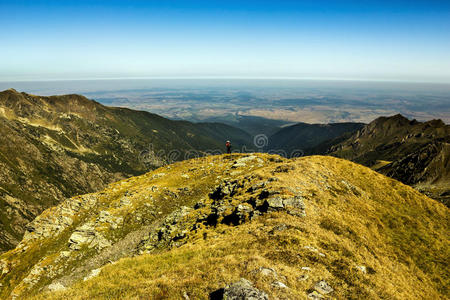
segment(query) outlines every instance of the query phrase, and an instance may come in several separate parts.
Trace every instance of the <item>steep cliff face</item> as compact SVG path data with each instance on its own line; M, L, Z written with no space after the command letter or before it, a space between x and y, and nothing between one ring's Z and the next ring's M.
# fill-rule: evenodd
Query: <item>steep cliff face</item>
M335 156L348 159L370 167L384 174L413 186L430 196L446 203L448 199L450 182L449 163L450 126L445 124L440 120L433 120L426 122L420 122L408 119L400 115L389 117L382 117L373 121L344 141L332 146L327 153Z
M330 297L339 299L364 298L396 299L443 298L448 297L449 270L446 266L449 256L448 240L449 212L445 206L396 181L360 165L334 157L314 156L288 160L280 157L262 154L214 156L174 163L141 176L116 182L100 192L71 198L45 211L30 224L23 239L16 248L0 256L1 298L62 299L121 298L220 299L237 295L251 295L257 299L279 298L298 299Z
M190 151L202 151L210 149L222 149L223 140L234 137L238 140L245 140L246 133L234 128L220 124L195 124L187 122L175 122L150 113L120 108L106 107L79 95L71 95L43 97L7 90L0 93L0 185L0 251L10 249L20 241L26 224L45 209L75 195L97 191L103 188L109 183L131 176L141 174L171 161L183 159ZM209 125L215 129L208 132Z

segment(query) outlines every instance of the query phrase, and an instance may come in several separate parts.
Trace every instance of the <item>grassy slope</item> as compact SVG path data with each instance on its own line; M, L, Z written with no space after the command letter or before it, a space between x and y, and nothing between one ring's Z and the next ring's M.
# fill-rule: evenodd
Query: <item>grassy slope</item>
M206 299L209 293L240 277L248 278L271 296L298 299L304 298L318 280L326 280L335 290L332 296L341 299L381 298L388 299L443 299L449 296L449 272L446 263L449 257L448 229L449 225L448 208L426 197L409 187L366 168L347 161L330 157L312 156L289 161L271 162L269 156L257 155L264 159L264 166L252 169L251 175L264 180L273 177L279 178L270 188L285 193L300 190L304 198L307 216L303 218L291 216L281 212L268 214L238 226L219 225L215 227L204 226L190 233L186 245L169 250L161 249L152 253L124 259L115 264L106 265L98 276L86 281L80 281L67 291L39 294L36 299L150 298L155 299L169 298L178 300L185 291L192 299ZM230 176L227 158L220 157L183 162L113 186L105 195L105 206L110 193L119 194L127 190L136 192L136 201L147 201L141 197L148 186L155 185L173 187L187 185L196 191L194 195L155 202L156 210L169 211L171 206L190 205L202 198L217 185L216 176L241 177L246 174ZM288 290L271 288L272 279L254 271L260 267L270 267L275 269L283 282L289 286ZM32 261L31 256L12 251L1 257L20 257L24 261ZM279 165L295 169L285 173L274 172ZM232 201L242 202L250 196L243 192ZM157 172L167 173L160 179L148 181ZM188 173L192 178L186 182L179 178L182 173ZM296 279L305 272L310 276L305 282ZM287 230L272 230L279 224L287 224ZM313 246L326 256L310 250L304 246ZM358 264L366 266L366 274L357 269ZM194 168L203 168L205 172L187 171ZM311 272L301 271L303 266L311 267Z

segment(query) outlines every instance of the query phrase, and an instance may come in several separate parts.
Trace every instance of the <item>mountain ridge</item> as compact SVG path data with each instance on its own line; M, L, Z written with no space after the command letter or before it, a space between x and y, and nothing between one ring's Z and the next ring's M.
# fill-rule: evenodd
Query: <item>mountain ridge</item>
M348 159L367 166L403 182L409 184L433 198L449 204L450 168L450 125L446 124L440 119L423 122L408 119L402 115L398 114L390 117L380 117L368 124L348 138L330 147L326 153L338 157Z
M180 160L189 155L197 156L204 155L206 150L222 151L225 139L235 138L237 147L250 137L245 132L227 125L215 124L210 125L214 130L207 131L208 124L197 125L189 122L172 121L151 113L123 108L111 108L77 94L46 97L20 93L13 89L0 92L0 166L4 172L0 176L0 251L9 249L17 243L23 234L25 225L43 210L71 196L100 190L110 183L134 175L138 175L172 161Z

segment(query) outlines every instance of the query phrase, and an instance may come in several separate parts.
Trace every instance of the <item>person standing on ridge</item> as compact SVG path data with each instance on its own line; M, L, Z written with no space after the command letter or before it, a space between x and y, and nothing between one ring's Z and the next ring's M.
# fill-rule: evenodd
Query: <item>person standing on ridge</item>
M230 154L231 156L231 143L229 140L225 142L227 143L225 144L227 149L227 154Z

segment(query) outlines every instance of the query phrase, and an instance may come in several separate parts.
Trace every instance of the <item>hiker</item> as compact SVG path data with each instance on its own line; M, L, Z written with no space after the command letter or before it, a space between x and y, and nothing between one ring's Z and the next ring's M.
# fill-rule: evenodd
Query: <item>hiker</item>
M231 143L228 139L228 141L226 141L227 154L231 154Z

